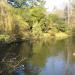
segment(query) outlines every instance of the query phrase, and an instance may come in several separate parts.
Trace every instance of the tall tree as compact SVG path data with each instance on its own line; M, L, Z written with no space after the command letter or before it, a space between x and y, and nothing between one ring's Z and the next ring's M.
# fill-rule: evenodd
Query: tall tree
M43 0L7 0L8 2L9 3L13 6L19 8L32 7L37 7L35 6L39 7L43 7L45 3L45 1Z

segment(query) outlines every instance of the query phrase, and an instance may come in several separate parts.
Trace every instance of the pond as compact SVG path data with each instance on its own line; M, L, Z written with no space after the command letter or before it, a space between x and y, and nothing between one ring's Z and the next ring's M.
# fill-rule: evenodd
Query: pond
M42 41L37 41L31 42L33 41L28 41L21 43L14 43L10 45L0 45L0 75L75 75L75 39L73 38L69 39L61 40L56 41L58 40Z

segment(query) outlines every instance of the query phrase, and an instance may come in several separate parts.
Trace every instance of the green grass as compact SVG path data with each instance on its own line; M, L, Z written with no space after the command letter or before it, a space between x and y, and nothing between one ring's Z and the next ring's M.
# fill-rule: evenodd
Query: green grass
M0 35L0 41L5 41L9 40L10 36L8 35Z

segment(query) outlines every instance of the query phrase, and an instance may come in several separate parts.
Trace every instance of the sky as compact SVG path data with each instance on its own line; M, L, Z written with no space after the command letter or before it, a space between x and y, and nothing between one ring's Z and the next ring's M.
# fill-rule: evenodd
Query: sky
M55 8L59 9L63 9L68 2L68 0L46 0L46 2L45 7L49 10L47 11L52 12Z

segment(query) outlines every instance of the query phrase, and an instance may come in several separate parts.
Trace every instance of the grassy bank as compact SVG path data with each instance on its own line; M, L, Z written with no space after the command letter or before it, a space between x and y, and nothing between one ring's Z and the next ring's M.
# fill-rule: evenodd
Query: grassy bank
M31 34L26 34L24 37L20 38L15 38L14 36L4 35L0 35L0 42L7 43L18 42L16 41L20 42L18 41L23 41L32 39L33 41L40 40L44 40L44 41L52 39L59 40L65 39L70 37L70 35L66 33L62 32L57 32L59 33L55 33L54 35L47 33L43 33L42 36L38 37L40 36L36 37L37 36L33 37L29 35Z

